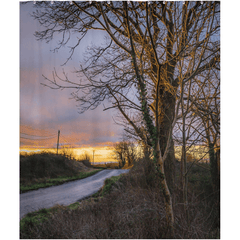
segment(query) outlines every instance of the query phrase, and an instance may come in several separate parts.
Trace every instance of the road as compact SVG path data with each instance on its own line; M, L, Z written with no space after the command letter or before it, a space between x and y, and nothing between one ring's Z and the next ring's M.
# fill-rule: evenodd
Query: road
M84 179L74 181L62 184L63 185L49 187L47 188L43 188L36 190L20 194L20 219L25 215L30 212L32 212L44 208L48 208L52 207L57 204L66 206L91 195L97 192L103 185L105 179L110 177L115 176L128 172L130 170L114 169L106 169L92 176L88 177Z

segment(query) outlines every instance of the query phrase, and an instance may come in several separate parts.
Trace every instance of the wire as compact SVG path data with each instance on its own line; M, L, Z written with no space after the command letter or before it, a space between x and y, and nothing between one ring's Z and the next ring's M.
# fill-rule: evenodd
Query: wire
M46 138L50 137L57 136L57 134L46 136L40 136L34 135L23 133L20 132L20 134L28 135L28 136L41 137Z
M23 139L34 140L47 140L55 138L55 137L46 138L42 139L35 139L22 137L21 136L19 137Z

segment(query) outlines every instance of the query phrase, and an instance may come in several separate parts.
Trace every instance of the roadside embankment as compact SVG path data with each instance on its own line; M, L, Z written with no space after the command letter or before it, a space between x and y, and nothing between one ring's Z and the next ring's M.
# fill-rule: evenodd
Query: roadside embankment
M58 155L50 153L43 152L29 155L20 155L20 193L38 189L62 184L66 182L72 181L85 178L97 173L102 170L94 168L85 166L82 162L71 159L71 160L66 156L62 155Z

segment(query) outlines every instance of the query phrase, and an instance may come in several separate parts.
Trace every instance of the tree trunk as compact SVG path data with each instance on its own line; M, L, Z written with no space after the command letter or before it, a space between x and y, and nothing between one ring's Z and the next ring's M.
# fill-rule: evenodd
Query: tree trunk
M184 86L182 82L181 94L182 94L181 110L182 114L182 159L181 157L183 167L182 172L183 170L182 174L183 180L182 178L183 186L183 200L185 213L187 218L187 223L189 218L188 215L188 182L187 169L187 165L186 146L186 117L184 109L184 98L183 100Z
M163 108L164 114L163 118L159 124L160 128L160 143L161 153L163 154L165 150L166 147L169 134L169 131L172 131L172 125L175 113L175 98L172 94L165 92L165 98L162 98ZM171 193L175 192L174 191L175 179L175 158L174 143L172 138L172 134L171 133L171 138L169 150L166 158L164 162L164 165L166 180Z
M218 164L218 160L214 150L214 146L213 143L209 143L209 150L210 164L210 168L212 183L214 192L217 192L220 188L219 177Z
M164 163L165 174L167 182L168 185L171 193L175 192L174 191L175 181L175 158L174 149L174 145L173 141L171 141L171 145L169 149L169 153L168 153Z
M214 144L213 143L209 143L209 148L210 166L211 178L212 182L214 197L214 205L216 209L217 216L216 221L217 226L220 227L220 178L219 165L218 161L220 161L220 153L219 149L215 154L214 148Z
M172 198L171 194L169 190L168 184L166 180L164 168L165 168L162 159L159 154L159 144L157 144L156 149L159 169L160 171L160 185L163 193L165 205L166 213L166 219L168 227L169 227L170 233L169 237L172 238L174 238L174 218L173 209Z
M216 152L217 166L218 170L217 168L218 176L218 185L220 190L220 148L219 146Z
M174 216L173 211L172 198L171 194L167 185L166 179L165 177L161 180L161 184L163 192L165 202L166 216L167 225L168 225L170 233L169 238L174 238Z

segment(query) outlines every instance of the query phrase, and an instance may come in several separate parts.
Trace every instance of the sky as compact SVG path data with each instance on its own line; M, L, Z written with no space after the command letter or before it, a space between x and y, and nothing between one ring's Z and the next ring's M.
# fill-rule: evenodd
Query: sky
M57 133L60 129L60 137L59 139L60 145L69 145L73 147L100 146L106 146L114 142L121 140L123 133L122 128L114 123L113 118L116 114L113 110L103 111L103 107L101 106L94 110L90 110L82 114L78 113L75 100L70 99L71 90L54 90L44 86L40 83L46 83L42 75L51 78L53 70L56 69L58 73L61 77L63 69L71 80L76 81L77 77L73 72L75 68L78 68L80 61L83 61L83 53L90 44L101 44L104 38L104 34L98 31L90 32L83 40L73 56L72 60L68 61L66 65L62 66L69 55L69 49L66 47L56 52L51 51L56 47L61 36L56 36L51 42L47 43L44 41L37 41L34 35L34 31L42 29L39 23L30 16L34 6L31 1L26 4L20 4L20 147L55 147L57 143ZM73 44L76 40L77 34L69 41L69 45Z

